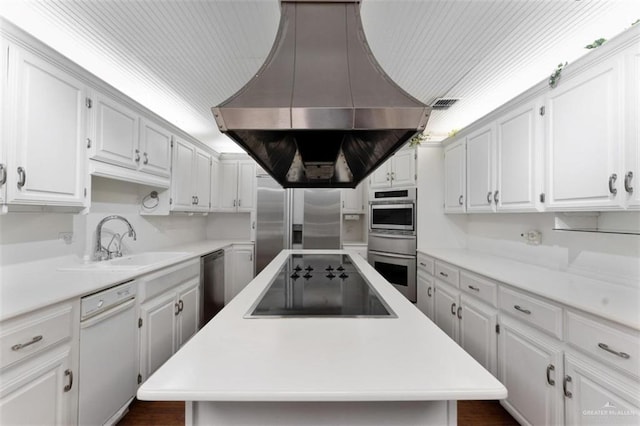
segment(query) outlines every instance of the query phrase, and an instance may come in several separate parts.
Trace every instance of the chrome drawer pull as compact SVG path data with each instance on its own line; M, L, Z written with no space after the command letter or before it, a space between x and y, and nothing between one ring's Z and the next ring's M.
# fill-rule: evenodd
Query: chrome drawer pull
M519 311L525 314L530 315L531 313L531 311L527 309L525 309L518 305L514 305L514 308Z
M65 370L64 375L69 377L69 382L68 384L64 386L64 392L68 392L72 389L73 383L73 374L71 370L70 369L66 369L68 370Z
M567 390L567 383L571 382L572 380L571 376L566 375L563 382L563 388L564 396L568 398L572 398L572 394L571 392Z
M43 335L40 335L33 337L32 340L26 343L22 343L14 345L10 348L14 351L17 351L23 348L27 347L40 341L43 339Z
M492 200L492 191L489 191L487 194L487 200L488 204L491 204Z
M440 275L445 277L449 277L447 276L449 275L443 272L439 272Z
M602 343L598 343L598 347L608 352L618 356L625 359L629 359L630 355L624 352L619 352L612 349L607 346L609 345Z
M461 312L462 308L460 305L457 310L457 315L458 319L462 319Z
M468 285L468 288L474 291L479 292L480 290L479 288L471 285Z
M460 195L459 198L458 203L459 201L459 205L463 205L463 195Z
M7 175L7 171L5 165L0 163L0 186L4 185L6 183Z
M22 167L18 167L17 170L18 176L19 178L17 184L18 189L22 189L25 186L26 182L26 170Z
M633 188L631 185L631 181L633 177L633 172L629 171L625 176L624 184L625 190L627 193L632 194L633 192Z
M553 364L549 364L547 367L546 371L546 375L547 383L550 385L554 386L555 384L555 380L551 379L550 376L550 372L555 370L555 368Z
M431 292L432 288L430 287L428 287L427 292L428 297L432 297L432 293Z
M426 267L426 264L422 262L419 263L422 267Z
M618 174L614 173L610 175L608 184L609 188L609 192L614 195L618 194L617 193L617 189L614 186L615 183L617 179L617 175Z
M451 314L455 316L456 314L455 310L456 308L456 303L453 303L451 306Z

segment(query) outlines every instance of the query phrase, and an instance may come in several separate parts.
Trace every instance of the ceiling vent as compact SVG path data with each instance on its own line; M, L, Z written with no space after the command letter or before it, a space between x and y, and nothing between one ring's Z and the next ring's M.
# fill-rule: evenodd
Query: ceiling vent
M460 100L456 98L437 98L431 105L432 109L435 110L444 110L448 109L457 102Z

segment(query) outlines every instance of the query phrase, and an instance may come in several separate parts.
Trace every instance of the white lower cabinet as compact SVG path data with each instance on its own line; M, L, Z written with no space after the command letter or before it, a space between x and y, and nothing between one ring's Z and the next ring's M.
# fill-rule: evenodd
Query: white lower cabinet
M435 280L435 298L434 321L449 337L458 342L458 320L456 316L456 310L458 307L460 291L446 284L439 280Z
M565 364L563 384L564 390L566 425L589 425L596 424L621 425L638 424L640 413L640 385L626 377L597 362L568 351L565 355Z
M417 306L427 317L433 321L435 320L435 281L433 277L419 270L418 269L417 278Z
M198 327L200 295L199 261L191 261L184 264L151 274L147 277L141 278L140 311L139 323L140 331L140 381L144 381L168 359L192 336L196 333Z
M235 244L225 251L225 305L229 303L237 294L241 292L244 288L254 277L254 244Z
M1 355L0 360L0 425L34 425L77 424L78 387L74 380L74 373L77 373L79 320L77 303L64 303L3 322L0 326Z
M537 331L508 318L503 316L500 325L500 335L498 340L499 372L498 378L508 390L508 398L500 402L522 425L556 425L563 424L562 363L562 346L560 342Z

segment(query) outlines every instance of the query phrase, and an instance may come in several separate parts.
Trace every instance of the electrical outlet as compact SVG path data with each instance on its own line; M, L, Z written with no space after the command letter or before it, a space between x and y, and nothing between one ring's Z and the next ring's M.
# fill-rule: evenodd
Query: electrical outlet
M73 232L59 232L59 239L61 239L67 244L71 244L73 241Z
M540 231L534 230L530 230L521 234L521 238L522 236L528 244L533 245L540 245L541 243L541 239L542 235Z

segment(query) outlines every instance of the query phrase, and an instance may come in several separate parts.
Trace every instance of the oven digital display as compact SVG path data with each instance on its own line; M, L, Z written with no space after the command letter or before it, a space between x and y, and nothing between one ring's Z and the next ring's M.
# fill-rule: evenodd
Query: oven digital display
M413 230L413 207L399 208L391 208L377 207L372 209L372 224L377 226L380 225L385 225L408 226Z

